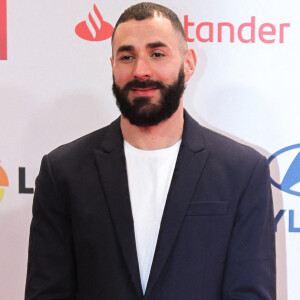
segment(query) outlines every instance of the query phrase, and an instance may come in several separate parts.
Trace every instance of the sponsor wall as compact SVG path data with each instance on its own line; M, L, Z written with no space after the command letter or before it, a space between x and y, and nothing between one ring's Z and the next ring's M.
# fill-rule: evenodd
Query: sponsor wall
M28 239L34 181L39 169L41 157L52 149L105 125L119 115L111 92L110 39L113 27L123 9L138 1L121 1L87 0L75 1L0 0L0 300L17 300L23 298L26 273ZM252 146L268 158L270 165L275 214L276 231L278 300L297 300L300 296L298 273L300 262L300 155L299 118L300 104L299 97L300 35L299 2L295 0L235 1L204 0L172 1L157 1L173 9L183 22L189 46L195 48L198 58L197 69L185 92L185 107L200 123L245 144Z

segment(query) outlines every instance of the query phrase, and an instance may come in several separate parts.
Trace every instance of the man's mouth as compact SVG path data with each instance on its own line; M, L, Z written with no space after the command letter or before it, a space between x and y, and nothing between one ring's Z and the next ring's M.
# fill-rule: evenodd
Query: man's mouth
M150 96L155 93L158 89L157 87L150 87L142 88L138 87L134 87L130 89L135 95L140 96Z
M157 87L149 87L143 88L137 87L133 87L132 90L139 90L144 91L148 90L157 89Z

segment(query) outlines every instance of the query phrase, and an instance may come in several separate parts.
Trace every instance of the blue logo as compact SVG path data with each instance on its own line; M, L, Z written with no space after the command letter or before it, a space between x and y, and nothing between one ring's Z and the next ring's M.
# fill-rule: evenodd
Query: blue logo
M283 191L293 195L300 196L300 144L296 144L284 148L274 153L268 160L269 164L275 159L279 159L284 156L285 158L285 162L289 160L289 166L281 182L281 183L276 182L271 176L271 182L274 186ZM299 149L299 151L296 150Z

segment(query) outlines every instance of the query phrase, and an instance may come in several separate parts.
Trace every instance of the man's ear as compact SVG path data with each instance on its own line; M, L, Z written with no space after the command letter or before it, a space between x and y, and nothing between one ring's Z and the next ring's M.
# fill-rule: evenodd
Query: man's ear
M113 62L114 64L113 58L114 57L110 57L111 66L113 69Z
M187 49L186 53L184 55L184 70L185 80L183 81L187 82L190 79L194 72L196 66L197 60L196 54L194 50L195 49Z

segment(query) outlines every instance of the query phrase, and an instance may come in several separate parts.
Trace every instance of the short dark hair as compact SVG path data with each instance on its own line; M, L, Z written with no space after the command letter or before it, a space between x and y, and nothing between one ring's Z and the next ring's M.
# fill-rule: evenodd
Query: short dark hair
M135 20L139 21L154 17L155 12L170 20L171 23L176 30L180 32L186 42L186 38L183 26L178 17L173 11L166 7L155 3L149 2L142 2L132 6L128 8L122 13L117 22L114 28L111 41L113 42L115 32L119 24L123 23L129 20L135 19Z

